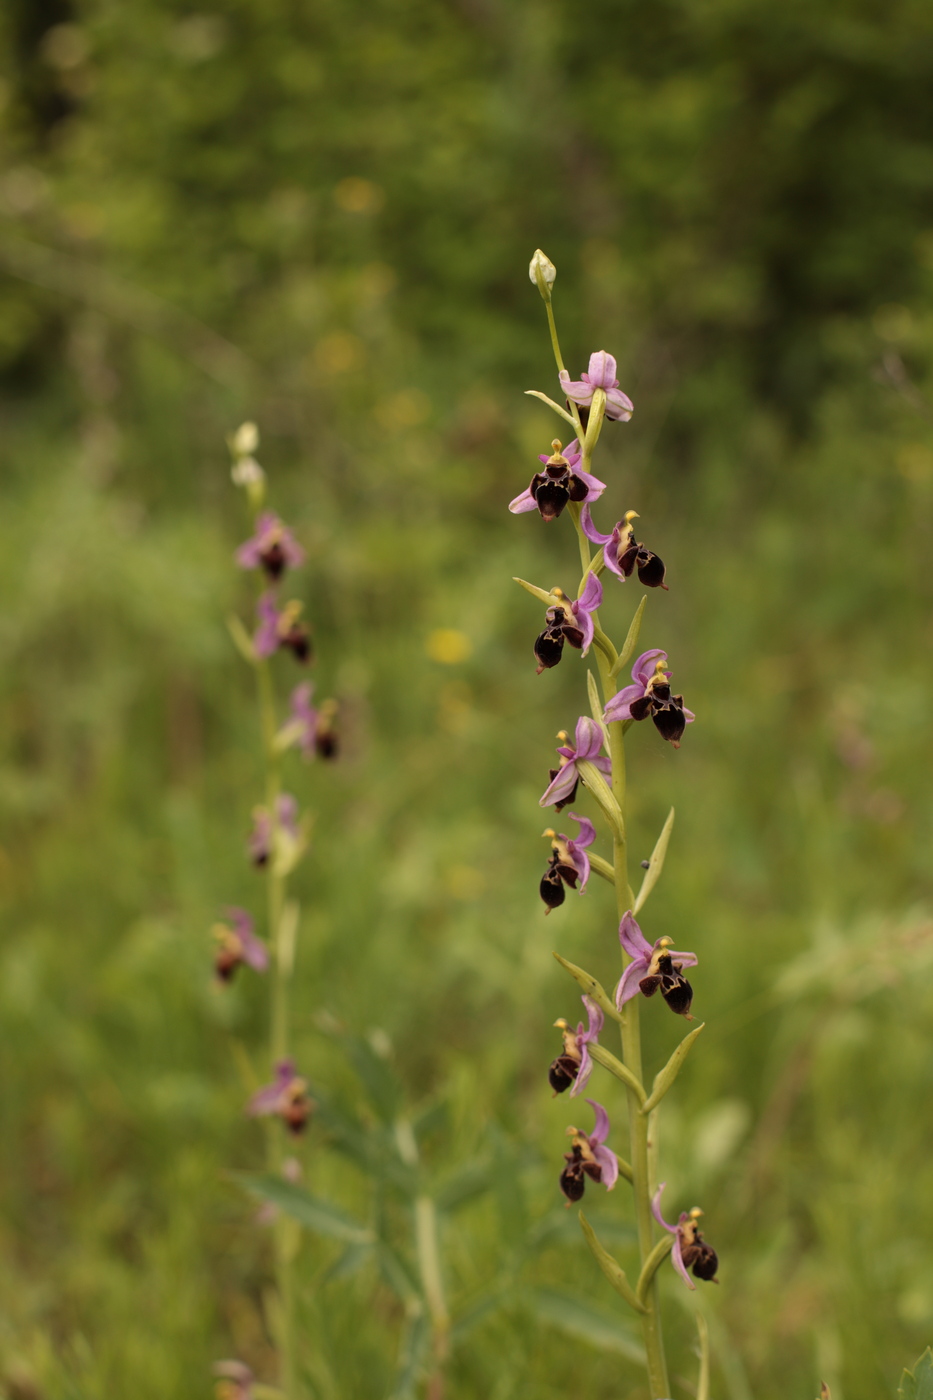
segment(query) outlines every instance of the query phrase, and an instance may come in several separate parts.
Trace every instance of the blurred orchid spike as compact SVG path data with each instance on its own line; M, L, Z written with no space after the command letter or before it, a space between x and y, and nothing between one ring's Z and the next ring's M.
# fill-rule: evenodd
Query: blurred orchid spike
M307 1081L297 1075L294 1060L285 1059L276 1063L274 1081L259 1090L250 1100L246 1110L252 1116L277 1116L283 1121L291 1132L296 1135L302 1132L315 1106L307 1092Z
M640 991L645 997L652 997L659 989L664 1000L671 1010L689 1020L693 994L692 986L682 974L682 968L696 966L698 961L694 953L673 951L670 938L662 937L651 946L645 938L631 911L626 911L619 926L619 939L624 950L632 959L616 987L615 1002L618 1010Z
M262 568L270 580L274 582L279 580L286 568L299 566L305 559L305 552L298 544L291 532L273 512L265 512L258 517L253 536L238 548L235 556L237 564L244 569Z
M559 439L553 439L551 456L539 453L539 459L544 465L544 471L535 473L527 490L511 501L508 507L511 513L525 513L537 509L546 522L558 518L569 501L584 503L597 499L606 488L605 483L579 468L581 457L578 440L574 439L563 451Z
M667 589L664 579L666 570L662 560L642 543L636 542L632 522L637 516L637 512L627 511L622 521L616 523L609 535L602 534L593 523L588 504L584 504L581 514L581 527L586 535L592 542L603 546L603 558L606 567L624 581L637 569L639 581L646 587Z
M547 907L546 912L563 904L565 897L564 884L575 890L578 877L581 883L579 893L583 893L589 878L590 862L586 851L595 839L595 827L589 819L570 813L571 818L580 825L580 834L576 840L547 828L544 835L552 840L552 852L547 869L539 884L541 897Z
M581 760L588 760L607 777L611 775L611 760L599 753L604 741L604 734L601 726L589 716L581 716L577 722L575 734L575 748L566 745L567 735L563 730L558 736L565 742L556 750L562 761L559 768L550 770L550 784L538 802L540 806L554 805L557 811L574 800L579 780L577 764Z
M642 721L650 715L658 731L674 748L678 748L686 725L694 721L695 715L683 705L683 696L673 696L669 682L672 673L666 669L667 653L660 649L652 649L639 656L632 669L633 684L620 691L607 702L603 717L608 722L629 720Z
M578 1096L587 1085L593 1065L589 1050L589 1044L596 1044L604 1023L604 1017L600 1008L591 998L584 994L581 998L588 1015L588 1026L585 1031L580 1021L574 1032L562 1017L554 1025L562 1031L563 1051L549 1066L548 1078L555 1095L563 1092L570 1087L570 1097Z
M580 381L572 381L567 370L560 371L559 376L562 388L566 398L588 411L596 389L604 390L606 396L605 417L619 421L628 421L635 410L630 399L619 388L619 382L616 377L617 363L613 356L604 351L591 353L587 371L582 374ZM585 422L584 414L580 419Z
M666 1183L661 1183L652 1200L652 1212L659 1225L675 1237L671 1252L672 1262L689 1288L695 1291L695 1285L686 1271L691 1268L694 1276L705 1281L718 1282L715 1276L718 1269L718 1257L715 1250L705 1242L698 1226L698 1221L703 1212L698 1208L681 1213L676 1226L669 1225L661 1215L660 1202Z
M584 1195L586 1177L605 1186L607 1190L612 1190L618 1178L619 1170L618 1160L615 1153L605 1145L610 1129L608 1115L604 1107L595 1101L586 1099L595 1112L595 1128L588 1136L575 1127L568 1128L567 1133L571 1140L571 1152L564 1154L566 1165L560 1176L560 1186L569 1204L579 1201Z

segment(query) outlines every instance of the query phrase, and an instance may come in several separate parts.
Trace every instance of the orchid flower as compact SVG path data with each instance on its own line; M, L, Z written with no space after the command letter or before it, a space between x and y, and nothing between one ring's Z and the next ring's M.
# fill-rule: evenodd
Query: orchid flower
M672 696L669 683L671 672L666 669L667 654L663 649L652 649L639 656L632 669L633 684L626 687L610 699L606 705L603 718L608 722L630 720L640 721L651 715L658 732L677 749L686 725L694 721L695 715L683 706L683 696Z
M561 767L550 771L551 782L539 800L539 806L555 805L558 811L574 799L579 778L577 763L582 760L588 760L606 776L611 775L611 760L599 754L604 740L603 728L589 716L581 716L577 722L575 733L575 748L564 744L556 750L562 759ZM565 741L568 737L564 731L557 736Z
M305 553L295 540L291 532L273 512L263 512L257 519L254 534L237 549L235 557L238 565L245 569L262 568L268 577L274 582L279 579L287 567L297 567L305 560Z
M303 605L295 600L290 601L281 609L277 608L274 593L266 590L260 597L257 603L258 627L253 637L253 643L256 654L259 658L267 658L280 648L290 649L300 663L307 663L311 656L310 634L306 625L298 621Z
M661 1215L660 1202L666 1183L661 1183L652 1200L652 1213L661 1227L674 1236L671 1254L673 1264L689 1288L695 1291L695 1285L688 1275L687 1268L692 1268L694 1276L705 1281L717 1281L715 1277L718 1267L718 1255L704 1240L697 1223L703 1212L698 1208L681 1213L676 1226L669 1225Z
M269 953L266 944L253 933L253 920L246 910L238 907L228 907L225 912L230 923L219 923L214 926L213 932L218 944L215 955L214 963L216 974L221 981L228 982L241 964L246 964L258 972L265 972L269 962Z
M606 1190L612 1190L618 1178L619 1166L616 1154L605 1145L610 1129L609 1119L604 1107L595 1101L586 1099L595 1112L595 1126L593 1132L587 1135L574 1126L567 1129L567 1134L571 1139L571 1152L564 1154L566 1165L560 1176L560 1186L569 1204L580 1200L584 1194L586 1177L606 1186Z
M559 601L547 609L544 629L535 640L534 653L538 661L537 674L558 664L561 658L565 641L586 655L593 640L595 625L592 614L602 605L603 591L601 581L595 573L588 570L582 593L579 598L569 603L560 589L551 590Z
M276 1063L274 1080L254 1094L246 1109L251 1116L276 1116L282 1119L292 1133L297 1134L303 1130L314 1106L307 1092L307 1081L297 1075L294 1060L284 1059Z
M274 833L272 819L268 807L258 806L253 809L254 824L247 843L248 852L254 864L261 867L267 864L273 852L273 839L275 834L288 845L299 846L302 838L298 820L298 801L290 794L280 792L276 804L276 829Z
M582 373L580 381L572 381L567 370L561 370L559 376L563 392L568 399L587 409L591 406L594 390L599 388L604 390L606 397L605 417L619 421L626 421L630 419L634 410L631 400L619 389L616 374L617 367L616 358L604 351L597 351L590 356L587 372Z
M595 827L589 819L570 813L571 818L580 825L579 837L574 840L549 828L543 834L552 840L552 853L545 873L541 880L539 891L548 911L563 904L565 897L564 884L576 890L576 881L580 879L580 895L584 892L590 873L590 861L586 851L595 839Z
M585 1031L580 1021L574 1032L562 1017L554 1025L562 1031L563 1043L563 1053L554 1060L549 1068L548 1077L555 1094L562 1093L569 1087L571 1098L579 1095L586 1086L592 1071L593 1062L589 1050L589 1044L596 1044L604 1023L603 1013L598 1005L586 994L581 997L588 1015L588 1026Z
M631 911L626 911L619 926L619 939L624 950L633 960L626 968L615 990L615 1002L618 1010L640 991L648 998L660 989L663 998L671 1010L690 1019L689 1012L693 995L692 986L682 975L682 968L697 966L698 959L694 953L674 951L670 946L671 940L663 936L651 946L645 938Z
M581 458L578 441L574 439L563 452L558 438L552 441L552 455L539 454L539 459L544 465L544 471L535 473L527 490L512 500L508 507L511 513L524 513L537 509L545 521L557 519L569 501L584 503L597 499L606 488L604 483L588 473L579 469Z
M596 527L592 519L588 504L584 504L581 513L580 523L584 533L592 542L603 546L603 558L606 567L624 581L637 569L639 581L645 586L667 588L664 582L665 567L660 558L641 543L636 542L632 520L638 517L636 511L627 511L622 521L618 521L609 535L602 534Z

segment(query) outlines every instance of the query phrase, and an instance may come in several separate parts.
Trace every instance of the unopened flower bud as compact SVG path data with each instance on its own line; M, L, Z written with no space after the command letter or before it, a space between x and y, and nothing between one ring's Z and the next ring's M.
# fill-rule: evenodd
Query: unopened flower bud
M264 501L266 476L262 468L252 456L244 456L236 459L231 469L231 478L234 484L246 491L251 507L254 511L259 511Z
M532 283L537 286L542 298L546 301L550 301L551 297L550 290L556 278L556 268L549 258L538 248L534 254L529 265L529 276Z
M245 422L238 427L230 441L231 451L235 457L248 457L255 453L259 444L259 432L256 424L252 422Z

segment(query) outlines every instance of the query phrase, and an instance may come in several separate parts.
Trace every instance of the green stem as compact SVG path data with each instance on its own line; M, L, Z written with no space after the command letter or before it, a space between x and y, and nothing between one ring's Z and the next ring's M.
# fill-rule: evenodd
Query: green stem
M648 1138L649 1120L641 1111L643 1101L633 1087L627 1086L631 1170L641 1268L655 1250L654 1225L651 1205ZM657 1281L653 1277L642 1300L646 1309L642 1322L651 1400L666 1400L670 1392L663 1342ZM637 997L629 1000L621 1009L622 1060L637 1082L643 1082L639 1005ZM619 919L634 906L634 896L628 882L627 845L623 820L614 830L614 868ZM624 815L626 790L626 769L623 725L619 721L608 724L612 777L612 793L620 810ZM595 653L600 673L605 703L618 689L605 657L598 649ZM575 520L583 558L585 540L577 513ZM587 545L584 572L589 562L589 550ZM583 465L588 471L588 456ZM623 964L629 961L623 952Z
M271 952L270 1058L273 1066L287 1056L289 1043L288 970L283 953L283 912L286 889L286 877L277 871L276 851L278 844L278 802L281 792L280 758L276 746L277 717L275 691L269 662L263 658L257 665L261 735L264 755L266 803L270 819L270 856L267 872L268 933ZM274 1232L275 1271L279 1305L277 1342L280 1362L280 1382L284 1400L297 1400L295 1361L294 1327L295 1307L293 1256L294 1250L293 1223L281 1212L275 1221ZM280 1175L285 1155L280 1125L274 1124L268 1136L269 1172Z
M415 1221L416 1245L420 1274L431 1322L433 1342L433 1374L430 1379L427 1392L429 1400L441 1400L444 1387L444 1375L449 1352L450 1319L444 1292L441 1270L437 1215L433 1198L421 1194L415 1201Z

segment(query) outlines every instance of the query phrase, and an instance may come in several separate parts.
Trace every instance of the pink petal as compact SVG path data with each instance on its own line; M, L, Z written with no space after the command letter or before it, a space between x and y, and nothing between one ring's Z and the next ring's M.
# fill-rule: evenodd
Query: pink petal
M529 488L510 502L508 508L511 513L526 513L537 509L537 504Z
M604 736L601 726L589 716L581 716L577 722L575 733L576 758L591 760L597 756L602 745Z
M634 411L634 406L628 396L616 387L611 387L606 390L606 417L616 421L629 421Z
M651 1208L655 1219L666 1231L673 1234L677 1234L677 1227L669 1225L664 1219L661 1213L660 1204L662 1194L666 1186L666 1182L662 1182L659 1186L652 1200Z
M545 807L569 797L578 778L575 762L571 761L563 766L539 800L539 806Z
M619 1172L618 1158L612 1150L602 1145L598 1145L593 1148L593 1154L602 1169L601 1181L607 1190L612 1190L618 1180Z
M560 371L559 377L562 389L566 397L579 404L586 405L590 404L592 400L593 390L590 384L584 381L571 381L568 371Z
M588 1099L586 1101L594 1111L595 1123L593 1133L588 1136L591 1146L602 1144L606 1141L610 1128L608 1114L604 1107L596 1101Z
M588 502L584 502L581 512L580 523L586 537L596 544L605 545L612 539L612 534L604 535L598 530L592 520Z
M637 659L632 668L632 675L633 681L640 683L643 690L655 672L655 663L661 658L666 658L667 654L665 650L655 648L642 653Z
M620 923L619 930L620 943L627 953L634 958L650 961L654 948L648 943L631 911L626 911Z
M579 816L571 812L567 814L580 825L580 832L578 836L571 844L577 848L586 848L593 844L596 834L594 824L588 818Z
M695 1291L695 1284L690 1278L683 1260L680 1235L677 1230L671 1253L673 1265L681 1275L690 1290Z
M599 387L607 391L617 386L617 364L615 358L607 352L599 351L591 354L589 361L586 377L593 388Z
M630 705L636 700L640 699L644 695L645 689L644 685L635 684L626 687L620 691L607 702L604 712L604 718L607 722L631 719Z
M574 467L574 475L586 485L588 490L587 501L597 499L603 492L606 488L606 484L591 474Z
M639 981L645 976L649 965L648 961L644 959L636 959L624 971L615 990L614 998L617 1009L621 1010L622 1006L639 992Z

